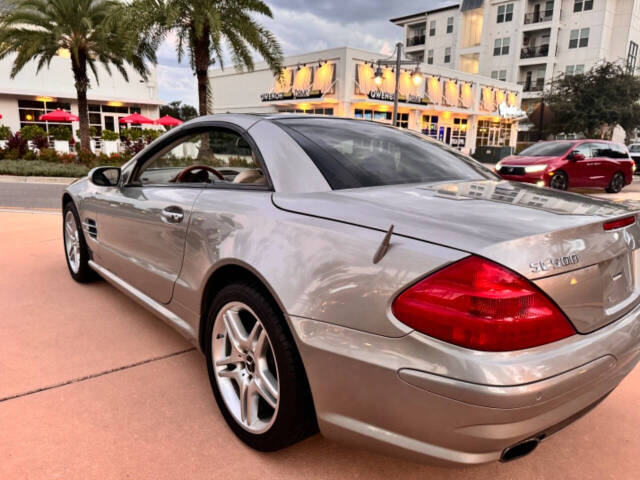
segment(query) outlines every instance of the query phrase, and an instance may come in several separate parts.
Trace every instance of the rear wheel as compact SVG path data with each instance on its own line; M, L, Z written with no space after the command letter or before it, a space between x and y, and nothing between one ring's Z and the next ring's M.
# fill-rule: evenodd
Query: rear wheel
M549 185L552 188L560 190L567 190L569 183L567 173L560 171L554 174L551 179Z
M241 440L252 448L263 451L278 450L303 439L316 431L316 421L309 388L299 355L280 311L260 285L250 281L231 284L221 290L214 299L209 310L205 350L211 385L218 405L228 425Z
M81 283L86 283L95 279L96 275L89 265L89 253L85 239L81 227L81 222L76 207L71 201L65 204L63 211L63 233L65 256L69 271L73 279Z
M606 187L606 192L611 193L617 193L621 191L625 184L625 180L624 175L620 172L616 172L613 176L607 188Z

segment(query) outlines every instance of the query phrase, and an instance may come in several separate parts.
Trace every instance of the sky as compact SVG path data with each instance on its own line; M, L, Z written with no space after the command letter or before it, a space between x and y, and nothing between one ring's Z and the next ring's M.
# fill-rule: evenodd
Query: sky
M273 20L263 16L255 17L277 37L283 48L285 56L295 54L342 46L349 46L387 54L392 54L395 43L402 40L402 29L391 23L389 19L424 11L439 7L459 3L454 0L265 0L272 10ZM174 38L169 36L158 51L159 64L157 68L159 96L165 102L180 100L188 104L197 105L197 91L196 82L189 66L189 59L184 57L181 64L177 62ZM227 68L233 68L230 64Z

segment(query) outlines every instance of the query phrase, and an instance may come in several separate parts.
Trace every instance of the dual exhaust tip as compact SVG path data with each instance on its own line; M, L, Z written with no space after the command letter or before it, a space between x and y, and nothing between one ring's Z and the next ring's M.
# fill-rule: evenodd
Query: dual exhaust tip
M539 444L542 438L530 438L505 449L501 454L500 461L504 463L512 461L523 457L529 454L535 450Z

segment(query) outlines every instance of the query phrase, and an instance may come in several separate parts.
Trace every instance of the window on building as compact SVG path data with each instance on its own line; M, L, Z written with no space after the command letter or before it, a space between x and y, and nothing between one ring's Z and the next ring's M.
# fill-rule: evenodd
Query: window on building
M510 40L509 36L501 39L496 39L494 43L494 56L507 55L509 54Z
M491 72L491 78L494 79L502 81L506 81L507 79L507 70L495 70Z
M426 23L419 23L421 24L409 25L407 33L407 40L406 42L407 46L424 45L425 41Z
M583 48L588 46L589 38L590 28L586 28L578 29L571 30L570 35L569 49L578 48Z
M512 21L513 17L513 13L514 5L511 3L504 5L500 5L498 8L497 19L497 23L501 23L508 22Z
M436 22L435 20L431 20L429 26L429 36L433 36L432 37L436 35Z
M638 44L632 41L629 43L629 48L627 60L627 67L630 72L633 73L635 72L637 60L638 50Z
M454 23L454 17L449 17L448 16L447 21L446 33L453 33Z
M424 62L424 52L410 52L406 54L409 59L414 60L417 62L422 63Z
M573 11L576 12L586 11L594 9L593 8L593 0L574 0L574 7Z
M445 50L444 59L444 63L450 63L451 59L451 47L446 47Z
M427 53L427 64L431 65L432 64L434 63L434 51L433 49L429 49Z

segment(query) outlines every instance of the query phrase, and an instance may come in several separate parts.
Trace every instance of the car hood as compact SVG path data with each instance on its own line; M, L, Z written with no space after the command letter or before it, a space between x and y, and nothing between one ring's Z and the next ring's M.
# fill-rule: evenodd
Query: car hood
M505 165L525 165L544 164L549 162L558 158L559 157L551 156L509 156L501 160L501 163Z
M619 231L605 232L602 225L606 219L628 215L636 209L626 204L609 202L577 194L562 192L521 183L492 180L480 180L448 183L375 187L302 194L273 194L274 205L284 210L320 217L384 231L394 224L394 233L484 256L505 265L529 278L540 278L589 265L594 265L614 256L635 249L640 243L640 228L637 223L624 231L630 234L621 235ZM560 264L538 272L532 264L543 261L548 264L560 259ZM561 261L576 254L579 265Z

